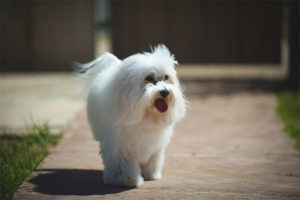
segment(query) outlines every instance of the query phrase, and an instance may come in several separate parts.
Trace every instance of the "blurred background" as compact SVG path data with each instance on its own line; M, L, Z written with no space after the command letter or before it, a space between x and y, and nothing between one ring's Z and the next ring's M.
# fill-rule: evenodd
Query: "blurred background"
M150 50L149 46L164 43L174 52L179 62L184 66L180 69L182 77L203 78L216 78L220 77L235 78L247 75L251 78L284 79L291 75L299 75L299 1L229 1L211 1L207 0L199 1L129 1L97 0L93 1L35 0L1 0L1 72L16 72L71 71L70 62L74 61L87 62L100 55L105 51L111 51L122 59L133 53Z
M227 92L234 89L242 81L247 89L255 87L263 90L266 84L272 87L283 86L289 88L299 89L299 1L278 0L274 1L233 1L227 0L221 1L203 0L199 1L147 0L124 0L120 1L110 0L79 1L55 0L1 0L0 21L0 74L1 92L3 96L1 104L6 106L1 110L6 119L9 113L3 109L11 108L12 100L24 102L23 93L16 98L10 93L21 91L40 97L44 96L49 100L49 94L54 99L57 91L64 95L69 94L69 100L77 98L69 92L65 92L74 84L70 81L62 82L70 79L71 75L64 73L53 75L54 72L72 72L71 61L87 62L107 51L111 51L118 57L122 59L136 52L149 51L151 46L161 43L166 44L181 64L177 69L180 78L187 82L196 81L187 88L186 93L196 93L200 91L210 91L218 87L210 84L205 87L199 88L199 81L226 81L227 87L218 89ZM40 76L41 72L48 72L48 79ZM38 86L45 95L37 94ZM49 106L42 105L39 107L52 110ZM24 108L25 103L18 103ZM20 88L15 90L11 88Z

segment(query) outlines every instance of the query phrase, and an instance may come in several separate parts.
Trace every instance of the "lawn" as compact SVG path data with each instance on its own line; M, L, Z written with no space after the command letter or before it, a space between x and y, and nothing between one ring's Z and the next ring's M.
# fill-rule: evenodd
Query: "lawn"
M284 131L285 130L296 142L296 147L299 151L300 149L300 93L298 92L282 92L277 95L277 105L276 110L279 115L284 123L285 125Z
M23 181L30 176L32 172L44 158L48 153L48 148L51 146L56 145L61 138L62 138L62 134L55 135L51 135L49 129L48 125L46 123L41 125L34 124L28 129L28 133L23 135L0 135L0 199L10 199Z

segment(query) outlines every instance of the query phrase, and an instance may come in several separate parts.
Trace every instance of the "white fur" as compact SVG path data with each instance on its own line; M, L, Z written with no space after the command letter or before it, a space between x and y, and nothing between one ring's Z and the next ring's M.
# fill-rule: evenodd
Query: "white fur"
M175 123L182 119L185 113L185 100L174 68L177 62L164 45L159 45L150 53L136 54L126 58L122 61L110 53L106 53L92 62L81 66L80 71L84 72L83 77L87 80L88 92L88 106L87 104L88 117L95 139L100 141L101 153L104 165L104 181L106 184L130 187L135 187L142 184L144 180L152 180L161 178L162 169L164 158L164 152L167 145L173 132L173 128ZM161 113L152 105L157 98L161 98L159 91L166 88L170 92L167 112ZM156 78L167 74L170 80L166 81L161 80L154 84L145 81L145 77L151 73Z

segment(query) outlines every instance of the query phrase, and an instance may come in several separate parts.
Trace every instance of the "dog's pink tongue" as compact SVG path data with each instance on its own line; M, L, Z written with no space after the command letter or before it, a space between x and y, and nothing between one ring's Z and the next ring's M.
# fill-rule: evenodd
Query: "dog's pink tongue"
M168 106L166 102L162 99L157 99L154 104L154 105L157 109L158 111L162 113L162 112L166 112L168 108Z

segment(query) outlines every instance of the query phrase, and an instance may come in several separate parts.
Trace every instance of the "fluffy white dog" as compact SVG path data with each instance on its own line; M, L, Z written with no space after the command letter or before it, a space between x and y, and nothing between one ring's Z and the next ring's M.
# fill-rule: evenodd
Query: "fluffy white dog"
M88 117L95 139L101 142L100 148L103 161L105 167L104 172L104 181L106 184L129 187L135 187L143 184L144 180L153 180L161 178L162 168L164 160L164 152L172 134L175 123L182 119L185 113L185 99L174 68L177 62L171 54L165 45L159 45L150 53L141 53L132 55L121 61L115 56L110 53L106 53L92 62L80 66L79 70L83 75L87 81L88 85L88 106L87 104Z

